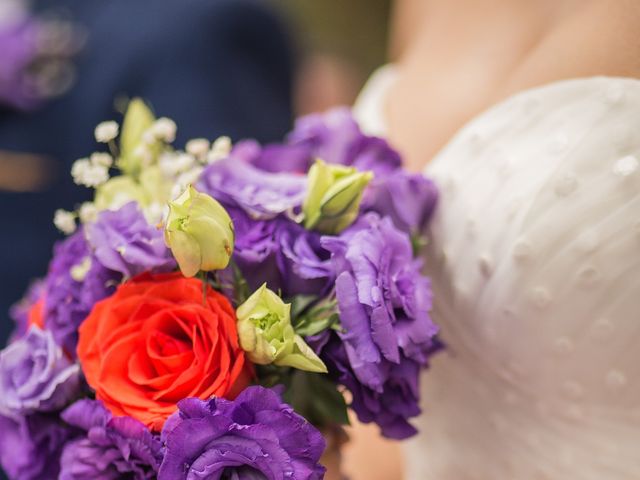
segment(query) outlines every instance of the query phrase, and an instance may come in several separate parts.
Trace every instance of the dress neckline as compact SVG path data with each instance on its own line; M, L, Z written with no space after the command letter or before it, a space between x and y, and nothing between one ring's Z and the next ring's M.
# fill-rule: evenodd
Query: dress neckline
M385 113L385 101L388 93L398 77L398 68L393 64L386 64L375 71L364 86L355 103L354 113L365 133L372 135L384 137L388 131L387 121ZM432 158L437 158L460 134L497 109L503 109L510 104L522 101L528 97L540 96L554 91L559 88L565 88L572 85L576 86L591 83L612 82L611 96L623 94L622 84L632 85L640 89L640 79L632 77L600 75L594 75L556 80L535 86L526 88L512 94L480 111L465 122L455 131ZM431 161L423 170L427 170Z

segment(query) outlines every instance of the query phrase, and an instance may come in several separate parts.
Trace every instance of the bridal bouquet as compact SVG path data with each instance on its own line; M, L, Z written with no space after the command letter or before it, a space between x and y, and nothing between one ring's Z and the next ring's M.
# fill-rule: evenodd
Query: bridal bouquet
M183 152L172 148L177 126L167 118L156 119L142 101L132 100L122 126L110 121L97 126L95 139L109 146L110 152L95 153L73 164L72 175L76 183L96 189L94 199L72 211L57 211L54 222L68 237L56 245L46 278L35 284L12 313L18 325L10 343L0 354L0 461L11 479L237 479L300 480L324 478L320 458L326 445L321 430L347 421L348 405L363 422L377 422L385 436L401 440L415 433L408 420L419 413L418 374L438 347L437 328L430 319L431 291L415 254L437 198L432 182L402 170L400 156L381 139L363 135L346 109L303 118L284 143L263 147L250 140L232 146L228 138L191 140Z

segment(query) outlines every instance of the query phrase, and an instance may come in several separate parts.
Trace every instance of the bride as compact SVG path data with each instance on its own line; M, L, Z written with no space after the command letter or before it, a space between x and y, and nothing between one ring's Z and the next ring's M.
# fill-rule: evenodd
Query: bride
M435 312L448 351L436 357L423 379L424 414L416 423L421 433L405 447L405 473L408 480L640 480L640 79L640 2L632 0L404 0L398 7L404 50L398 63L378 71L362 94L355 109L366 131L388 137L415 170L422 169L438 183L441 196L426 257L435 290Z

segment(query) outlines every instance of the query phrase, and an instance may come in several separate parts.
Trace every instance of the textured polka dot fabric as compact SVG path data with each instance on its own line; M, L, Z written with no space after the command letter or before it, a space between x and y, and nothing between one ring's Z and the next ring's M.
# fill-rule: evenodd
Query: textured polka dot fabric
M628 480L640 478L640 80L596 77L559 82L527 91L506 100L468 123L429 164L425 173L435 180L442 192L425 257L434 284L435 311L448 351L437 358L423 379L424 414L417 423L421 433L405 448L409 480ZM365 128L371 123L380 135L382 119L368 120L385 90L367 91L356 109Z

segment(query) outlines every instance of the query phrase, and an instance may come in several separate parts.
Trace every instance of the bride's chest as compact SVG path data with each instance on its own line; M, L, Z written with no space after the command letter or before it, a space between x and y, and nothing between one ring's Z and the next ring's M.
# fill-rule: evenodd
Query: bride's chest
M604 403L619 402L634 408L640 405L640 385L636 384L640 354L633 346L640 336L637 314L640 309L640 200L640 131L634 132L628 115L640 117L640 112L619 115L628 109L611 85L603 83L602 88L577 93L573 90L520 96L479 118L461 132L438 156L427 172L436 180L441 194L427 255L436 297L436 318L443 326L443 339L459 361L485 365L486 371L505 380L545 394L559 401ZM600 95L596 101L588 95Z

